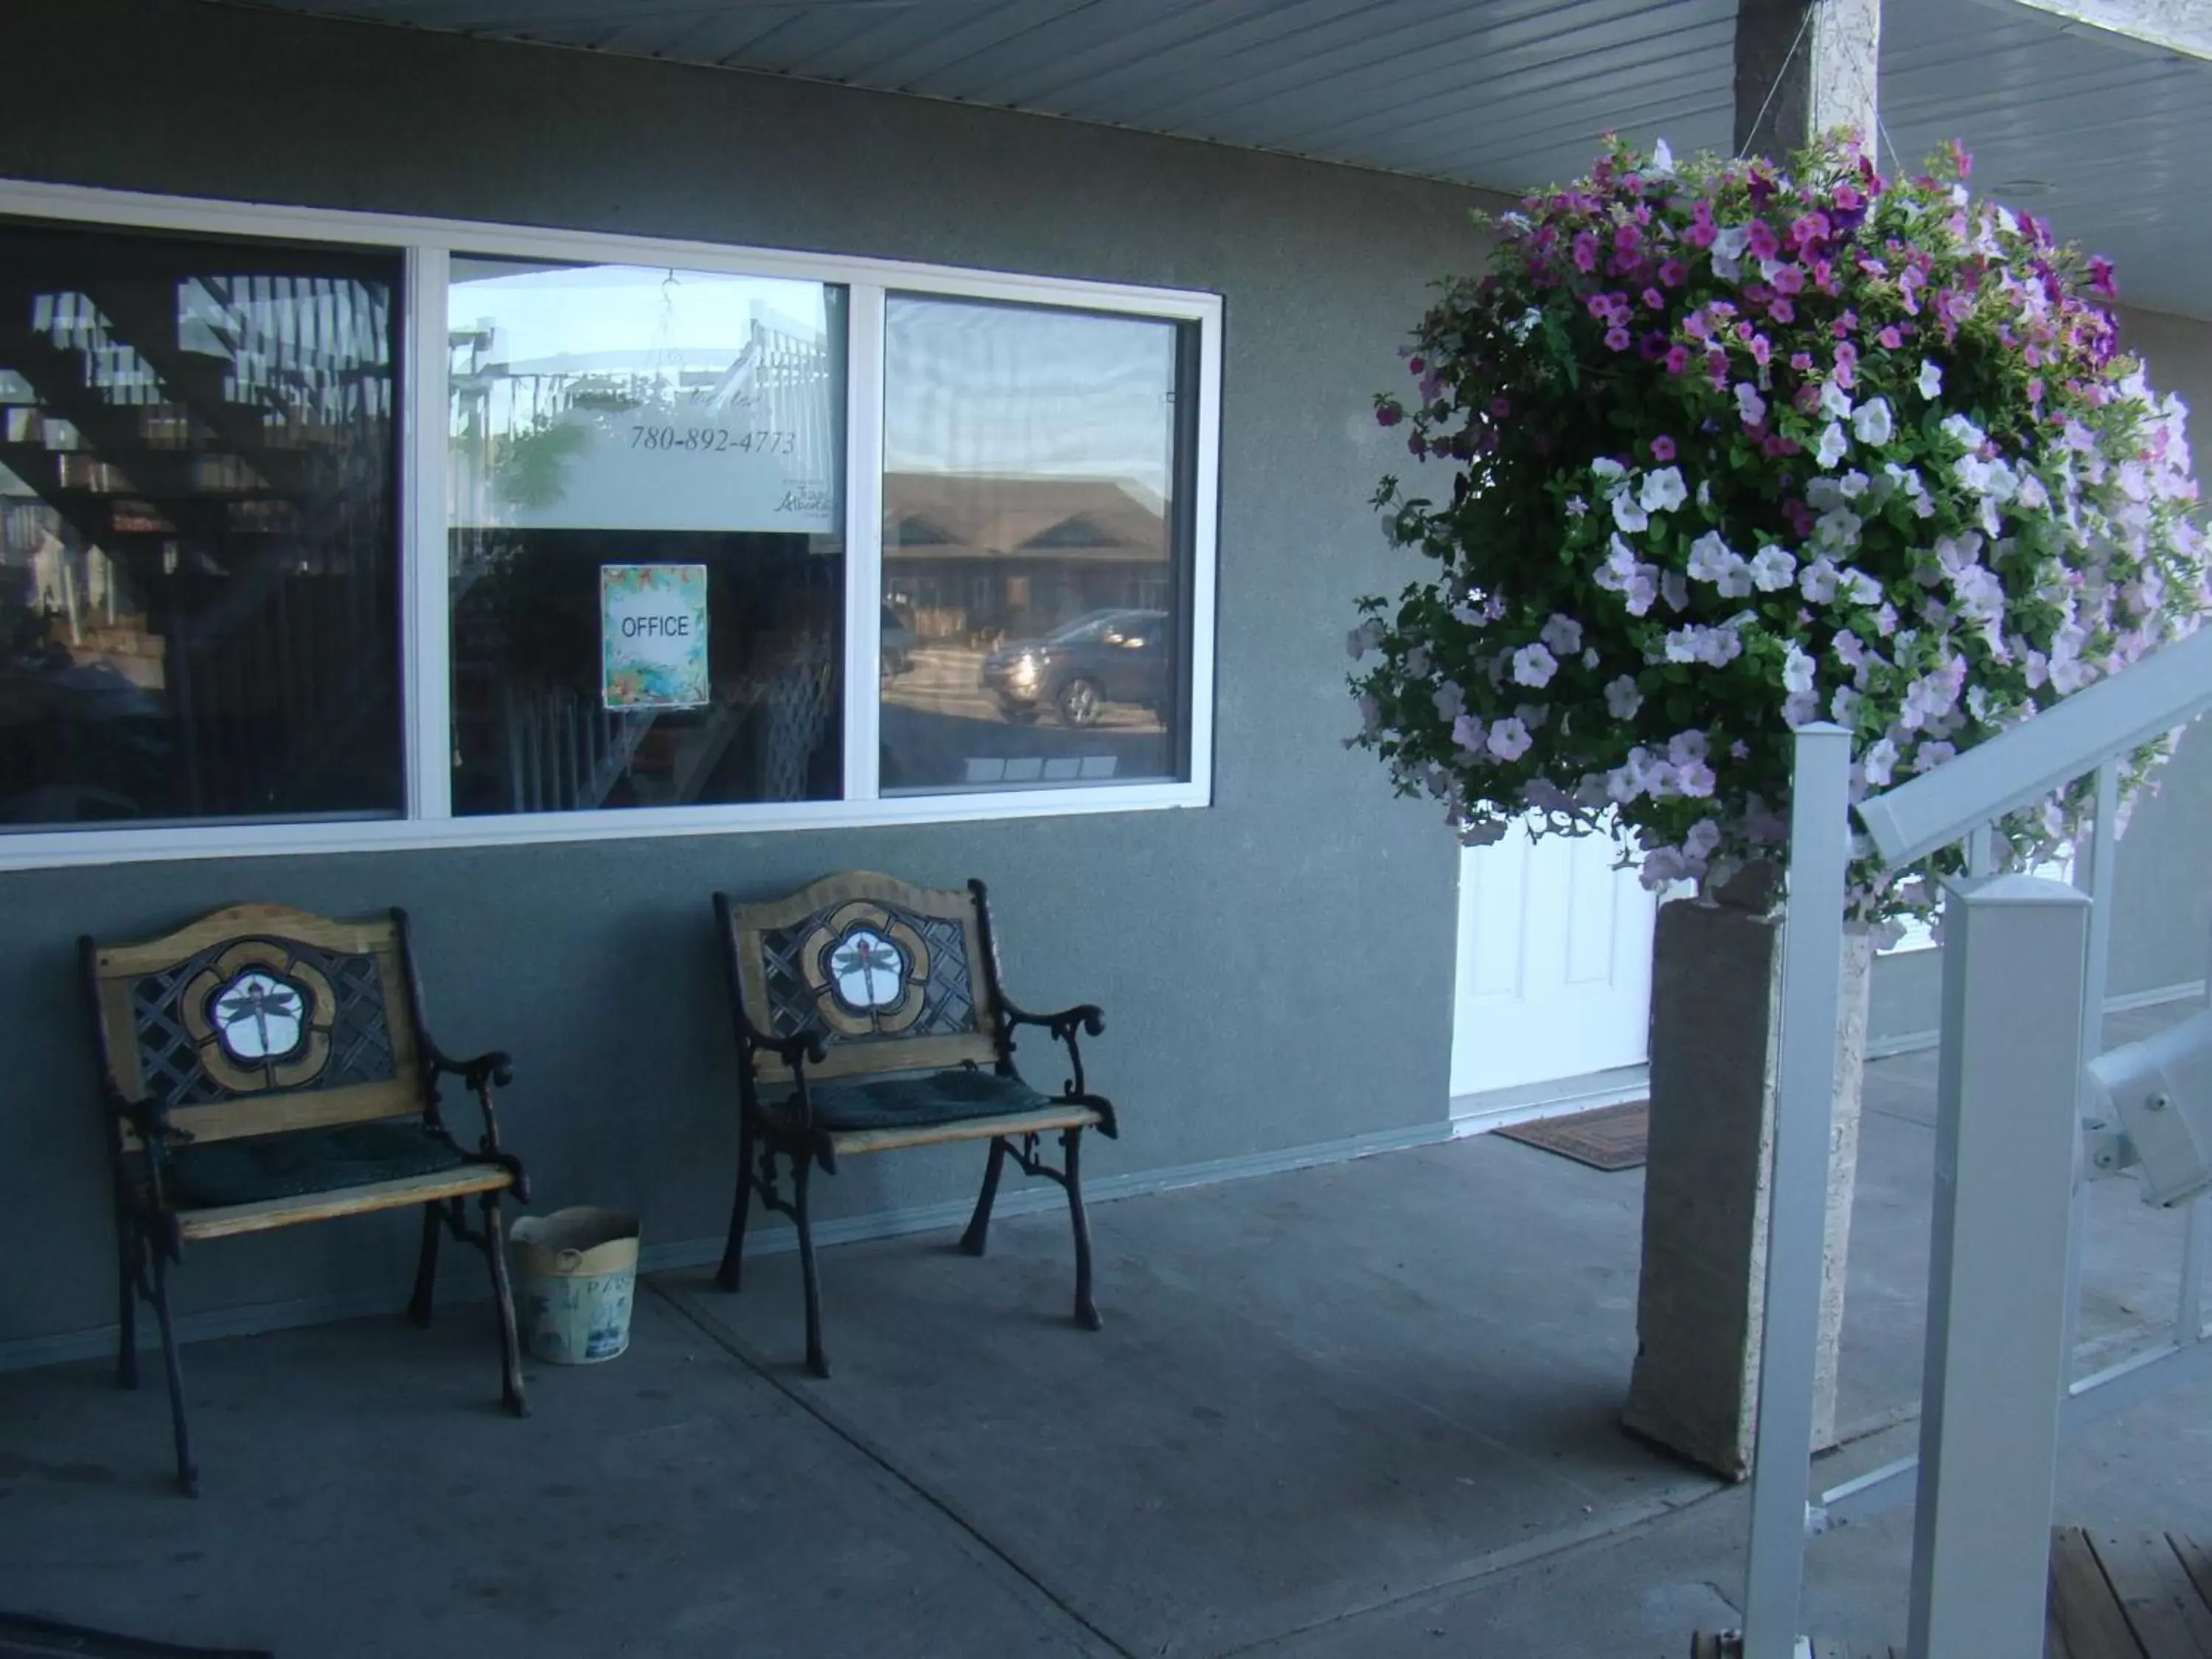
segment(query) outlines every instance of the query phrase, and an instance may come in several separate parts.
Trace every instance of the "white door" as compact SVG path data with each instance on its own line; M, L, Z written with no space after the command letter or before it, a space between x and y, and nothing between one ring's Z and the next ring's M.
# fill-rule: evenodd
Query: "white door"
M1613 869L1616 846L1608 836L1547 837L1534 844L1518 826L1498 844L1463 851L1461 857L1455 1012L1450 1087L1455 1097L1514 1087L1639 1064L1646 1060L1655 900L1631 872Z

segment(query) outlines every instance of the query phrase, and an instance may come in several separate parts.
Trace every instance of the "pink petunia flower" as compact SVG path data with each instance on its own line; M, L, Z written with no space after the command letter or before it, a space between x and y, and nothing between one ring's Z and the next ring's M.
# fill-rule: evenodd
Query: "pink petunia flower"
M1900 349L1903 345L1903 337L1897 326L1893 325L1884 326L1876 336L1879 343L1886 349L1892 350Z
M1666 366L1669 373L1678 374L1685 372L1689 365L1692 355L1688 348L1680 344L1674 344L1668 352L1665 359Z
M1605 343L1609 349L1617 352L1626 350L1632 343L1631 332L1625 326L1616 324L1608 329L1604 337Z
M1650 447L1654 460L1663 463L1674 460L1676 455L1676 446L1671 437L1665 434L1660 434L1650 441Z
M1779 252L1781 245L1773 230L1762 220L1753 219L1747 228L1749 252L1759 259L1772 259Z
M1669 258L1660 264L1657 274L1660 283L1665 287L1680 287L1687 280L1687 268L1680 259Z
M1594 271L1597 263L1597 243L1595 236L1589 231L1583 231L1577 234L1572 241L1572 258L1577 267L1585 272Z

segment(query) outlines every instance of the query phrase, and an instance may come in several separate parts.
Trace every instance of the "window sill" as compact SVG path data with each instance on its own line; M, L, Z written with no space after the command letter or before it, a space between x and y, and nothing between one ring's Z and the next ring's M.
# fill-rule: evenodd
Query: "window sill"
M1211 795L1202 781L993 791L970 794L459 817L36 831L0 835L0 872L154 861L288 855L305 856L898 826L1206 807Z

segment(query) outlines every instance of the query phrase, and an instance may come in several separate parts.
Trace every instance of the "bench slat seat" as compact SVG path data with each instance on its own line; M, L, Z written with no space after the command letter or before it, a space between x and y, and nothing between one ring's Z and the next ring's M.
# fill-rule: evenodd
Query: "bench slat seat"
M853 1155L955 1142L1026 1136L1096 1127L1104 1122L1102 1112L1092 1107L1048 1103L1039 1109L986 1118L969 1118L944 1123L833 1132L829 1138L839 1155Z
M301 1223L416 1206L439 1204L449 1199L507 1190L513 1186L513 1175L502 1167L467 1164L447 1170L350 1186L327 1191L313 1191L222 1207L179 1212L179 1233L188 1242L267 1231Z
M171 1207L182 1212L222 1208L451 1171L471 1161L461 1147L412 1120L381 1120L306 1130L180 1145L169 1149L164 1162L164 1188Z
M830 1131L900 1129L952 1124L965 1120L985 1120L1036 1110L1049 1104L1049 1099L1019 1079L978 1069L956 1068L942 1071L825 1079L811 1085L810 1094L813 1125Z

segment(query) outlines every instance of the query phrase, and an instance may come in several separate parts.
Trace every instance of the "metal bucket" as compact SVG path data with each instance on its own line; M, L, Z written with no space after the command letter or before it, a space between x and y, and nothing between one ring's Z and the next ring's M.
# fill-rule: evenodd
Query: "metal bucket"
M639 1246L639 1220L632 1215L602 1208L577 1206L517 1221L510 1231L510 1252L529 1348L534 1358L551 1364L592 1364L616 1358L628 1347Z

